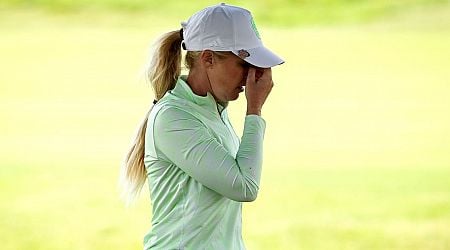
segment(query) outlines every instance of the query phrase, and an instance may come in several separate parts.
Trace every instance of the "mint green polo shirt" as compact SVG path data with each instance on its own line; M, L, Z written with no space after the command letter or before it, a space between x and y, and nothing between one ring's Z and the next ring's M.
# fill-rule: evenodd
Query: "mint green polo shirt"
M246 115L243 134L240 141L232 127L227 114L226 104L222 105L216 102L212 95L200 96L194 94L182 76L178 80L174 89L170 91L155 104L149 115L145 141L145 162L153 211L151 231L144 236L144 249L195 249L234 250L245 249L242 237L242 203L255 200L258 193L261 175L265 121L258 115Z

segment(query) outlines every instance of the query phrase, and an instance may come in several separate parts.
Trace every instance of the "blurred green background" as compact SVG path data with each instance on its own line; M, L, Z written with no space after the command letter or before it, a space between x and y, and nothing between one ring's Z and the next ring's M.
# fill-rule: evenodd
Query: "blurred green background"
M252 10L264 43L287 60L284 65L274 68L275 86L263 111L267 124L265 143L265 162L260 193L256 202L244 204L243 226L244 238L249 249L450 249L450 1L414 0L368 0L264 1L228 1ZM79 0L2 0L0 4L0 198L0 221L1 249L142 249L142 237L150 228L151 208L146 188L134 206L127 209L120 200L117 186L118 170L136 129L153 100L151 89L142 77L142 70L149 56L149 47L161 33L181 28L179 23L201 8L218 2L204 1ZM229 112L237 132L241 134L245 108L244 95L230 106Z

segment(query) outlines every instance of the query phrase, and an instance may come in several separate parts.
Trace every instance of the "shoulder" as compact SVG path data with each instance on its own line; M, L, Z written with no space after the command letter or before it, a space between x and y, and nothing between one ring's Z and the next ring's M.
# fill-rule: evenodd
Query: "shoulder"
M175 117L196 117L195 110L193 110L190 106L188 102L184 102L183 100L161 100L161 102L158 102L154 107L152 111L155 110L155 112L152 112L151 115L153 114L154 115L156 119Z
M202 122L196 114L195 111L186 104L180 102L166 101L162 101L161 103L157 103L153 108L150 114L149 119L154 121L153 124L155 130L160 130L164 128L172 128L174 129L183 127L186 128L195 126L199 126Z

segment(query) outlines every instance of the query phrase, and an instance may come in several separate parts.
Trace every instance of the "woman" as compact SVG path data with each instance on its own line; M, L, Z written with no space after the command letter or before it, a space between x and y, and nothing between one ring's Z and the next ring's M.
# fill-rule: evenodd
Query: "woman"
M156 100L140 130L134 145L127 156L122 173L126 193L130 196L136 195L148 179L153 212L151 231L144 237L144 249L245 249L241 234L241 203L255 200L258 192L262 165L262 151L265 122L261 117L261 109L272 87L271 67L283 63L281 59L263 46L250 12L242 8L221 4L203 9L184 22L180 31L170 32L163 36L155 53L149 71L149 78L154 88ZM245 88L247 107L243 135L240 142L227 117L227 103L236 99ZM188 76L180 76L182 46L186 51L185 64L189 71Z

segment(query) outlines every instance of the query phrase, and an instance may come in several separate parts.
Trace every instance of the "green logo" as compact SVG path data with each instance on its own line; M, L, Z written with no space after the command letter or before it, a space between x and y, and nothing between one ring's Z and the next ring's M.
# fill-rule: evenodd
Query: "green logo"
M255 23L253 18L252 17L251 22L252 28L254 31L256 35L259 39L261 39L260 35L258 31Z

